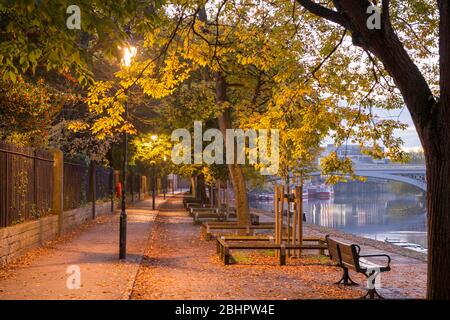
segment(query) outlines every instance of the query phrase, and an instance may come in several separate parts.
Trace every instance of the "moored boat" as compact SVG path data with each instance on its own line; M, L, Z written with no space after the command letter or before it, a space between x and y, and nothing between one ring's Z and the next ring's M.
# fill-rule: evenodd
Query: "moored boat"
M414 243L407 242L396 238L385 238L385 242L405 248L413 250L418 252L427 253L428 251L427 249L422 247L421 245Z

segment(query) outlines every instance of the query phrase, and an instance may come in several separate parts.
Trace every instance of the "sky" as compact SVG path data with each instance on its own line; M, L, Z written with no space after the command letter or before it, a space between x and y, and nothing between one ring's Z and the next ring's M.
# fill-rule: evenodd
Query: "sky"
M379 116L380 118L384 118L397 119L403 123L408 125L407 129L403 130L395 130L396 136L402 138L403 142L403 149L406 151L415 151L422 150L422 146L408 109L405 107L401 110L397 109L393 110L380 109L376 108L372 109L375 115ZM333 140L330 136L324 141L323 145L332 144Z
M409 112L406 107L401 110L390 110L392 111L384 110L376 110L375 113L381 117L391 117L398 118L403 123L407 124L408 128L405 130L397 130L396 135L402 138L404 142L403 148L408 151L416 151L422 148L421 143Z

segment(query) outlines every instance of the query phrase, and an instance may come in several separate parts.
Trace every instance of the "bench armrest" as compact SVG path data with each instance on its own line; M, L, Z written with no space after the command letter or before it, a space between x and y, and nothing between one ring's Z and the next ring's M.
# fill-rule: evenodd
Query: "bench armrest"
M374 254L370 255L359 255L360 258L375 257L383 257L387 258L387 267L389 267L391 262L391 259L389 255L385 254Z

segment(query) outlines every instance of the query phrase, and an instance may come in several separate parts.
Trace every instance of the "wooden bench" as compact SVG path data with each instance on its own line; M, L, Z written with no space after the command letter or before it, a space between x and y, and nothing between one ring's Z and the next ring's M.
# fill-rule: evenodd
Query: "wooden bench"
M188 211L192 208L202 208L205 206L201 203L195 202L187 202L185 207L186 211Z
M197 211L198 210L193 211L193 223L197 225L200 224L206 220L206 221L211 220L218 221L222 221L226 220L226 216L223 216L225 215L219 213L217 209L211 209L207 210Z
M246 234L249 235L251 230L274 230L275 228L274 223L262 223L255 225L239 226L236 221L211 222L208 221L203 223L201 227L201 232L204 239L208 241L212 239L212 231L215 230L246 230Z
M297 245L286 243L277 244L272 242L268 242L268 238L264 239L263 238L253 239L249 238L245 240L241 239L237 241L232 241L230 237L226 238L227 237L218 237L216 240L217 252L221 259L223 259L225 265L229 265L231 256L230 251L234 249L239 250L280 250L279 261L280 266L286 264L286 250L304 249L311 250L316 249L323 253L323 252L327 247L324 239L310 238L302 240L305 242L318 242L314 244L301 243L301 245Z
M190 207L188 211L189 211L189 215L192 217L194 217L195 213L198 212L218 212L218 210L217 208L205 207Z
M188 203L202 203L201 199L199 199L192 197L184 197L183 200L183 205L186 209Z
M237 209L234 207L229 207L228 209L228 213L230 217L238 218L237 217ZM225 208L222 208L222 210L226 210L226 206Z
M376 291L375 284L376 278L380 273L389 271L391 270L390 265L391 259L389 255L381 254L361 255L360 253L361 249L359 245L343 243L334 239L327 235L326 237L326 241L330 257L334 261L343 269L343 277L335 284L354 285L358 285L349 277L349 269L351 269L366 276L370 280L368 292L361 298L369 298L371 299L378 298L382 299L382 296ZM381 258L386 259L386 264L382 265L372 262L364 258Z
M252 241L257 242L274 242L274 235L253 235L249 236L245 235L224 235L217 238L226 241L237 241L248 242ZM318 249L321 255L325 255L325 249L328 249L326 244L325 239L315 238L303 238L303 242L317 242L321 246L313 249ZM219 253L219 249L220 243L218 240L216 244L217 253ZM283 242L288 242L288 238L283 238Z

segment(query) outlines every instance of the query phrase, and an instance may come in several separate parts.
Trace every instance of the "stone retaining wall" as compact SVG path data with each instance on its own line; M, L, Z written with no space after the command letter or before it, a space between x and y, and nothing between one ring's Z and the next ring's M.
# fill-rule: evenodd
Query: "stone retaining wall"
M42 245L49 240L55 239L58 235L58 215L52 215L33 221L26 222L5 228L0 228L0 265L3 265L26 253L31 249ZM63 224L62 229L64 233L92 219L92 208L90 205L83 207L63 212ZM111 214L111 202L96 205L96 215L99 216L107 214Z

